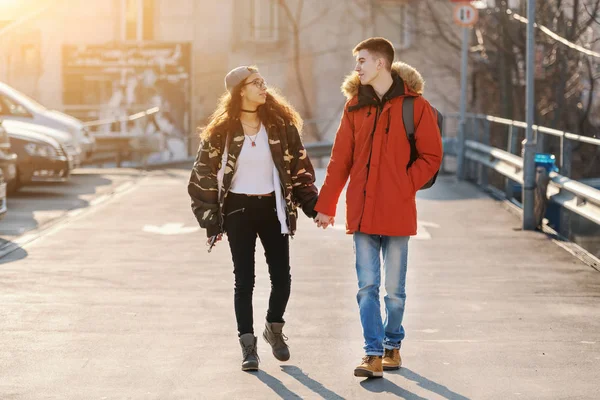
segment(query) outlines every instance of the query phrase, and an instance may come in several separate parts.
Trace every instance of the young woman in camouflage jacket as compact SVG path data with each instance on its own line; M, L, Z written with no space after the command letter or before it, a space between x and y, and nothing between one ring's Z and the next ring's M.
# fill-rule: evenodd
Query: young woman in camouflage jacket
M223 233L227 234L234 265L235 285L234 303L239 337L243 355L242 370L258 370L258 359L253 328L252 297L255 280L255 243L258 235L264 248L272 285L263 338L271 345L275 357L284 362L291 356L282 331L284 323L283 317L290 294L289 236L293 236L296 230L297 206L301 207L307 216L314 218L318 191L314 184L314 170L301 140L302 119L285 99L269 88L255 67L241 66L229 72L225 79L226 92L222 97L206 128L202 132L201 143L188 186L188 191L192 200L192 209L201 227L206 229L209 245L221 239Z

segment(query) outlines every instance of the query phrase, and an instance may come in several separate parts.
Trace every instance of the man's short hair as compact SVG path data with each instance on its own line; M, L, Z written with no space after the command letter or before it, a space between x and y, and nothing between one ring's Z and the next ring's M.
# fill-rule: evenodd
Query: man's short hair
M374 37L365 40L359 43L353 50L354 55L362 50L366 50L370 53L378 58L383 58L386 62L386 68L389 72L391 70L391 66L394 60L395 55L395 51L392 43L388 40L382 37Z

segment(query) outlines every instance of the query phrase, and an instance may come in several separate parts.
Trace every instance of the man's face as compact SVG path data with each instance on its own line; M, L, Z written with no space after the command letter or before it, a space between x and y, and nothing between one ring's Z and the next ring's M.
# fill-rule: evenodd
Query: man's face
M378 77L381 70L384 67L382 58L378 58L367 50L364 49L359 51L356 55L356 62L355 70L358 74L360 81L362 85L369 85Z

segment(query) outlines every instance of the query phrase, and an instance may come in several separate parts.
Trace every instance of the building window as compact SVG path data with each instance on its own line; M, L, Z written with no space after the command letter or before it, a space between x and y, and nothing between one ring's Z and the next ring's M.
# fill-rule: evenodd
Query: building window
M277 0L245 0L238 3L241 7L236 7L236 21L239 28L240 41L265 42L273 42L279 40L279 15L280 9Z
M407 4L403 1L385 0L379 0L373 4L373 9L375 25L375 35L384 37L392 42L396 50L405 49L411 46L411 22Z
M154 0L121 0L122 14L122 20L123 40L128 41L154 40L154 14L155 13Z

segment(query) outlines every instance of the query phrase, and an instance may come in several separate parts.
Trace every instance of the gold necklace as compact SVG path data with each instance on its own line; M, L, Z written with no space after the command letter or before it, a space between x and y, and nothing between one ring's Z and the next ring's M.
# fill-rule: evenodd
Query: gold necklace
M261 122L259 121L258 125L254 127L254 126L248 124L240 120L242 124L252 128L253 129L258 129L260 126Z

